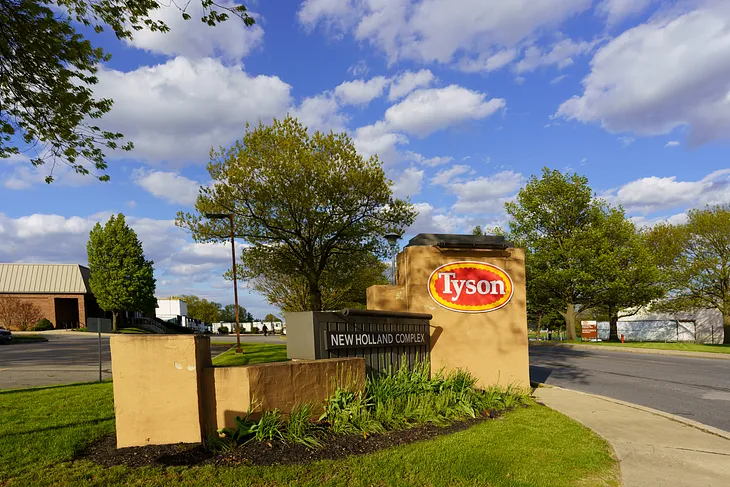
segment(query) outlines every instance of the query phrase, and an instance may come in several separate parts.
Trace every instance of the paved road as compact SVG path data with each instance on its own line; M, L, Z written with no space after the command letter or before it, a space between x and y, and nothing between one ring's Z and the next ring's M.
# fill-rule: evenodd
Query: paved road
M606 396L660 410L725 430L730 430L730 360L724 360L618 352L583 350L544 346L530 347L530 373L533 381Z
M81 382L97 381L99 376L98 337L95 333L62 332L47 332L43 334L49 341L38 343L0 345L0 389L33 387ZM111 379L111 359L109 347L109 334L102 334L102 379ZM242 343L269 343L286 344L281 336L241 335ZM235 336L214 336L210 337L213 342L225 342L233 345L237 341ZM211 352L213 356L226 351L225 347L213 346Z

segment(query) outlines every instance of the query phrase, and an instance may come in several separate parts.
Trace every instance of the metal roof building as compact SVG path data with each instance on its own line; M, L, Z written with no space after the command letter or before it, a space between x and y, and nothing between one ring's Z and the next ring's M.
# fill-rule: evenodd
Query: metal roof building
M38 310L41 316L51 321L56 328L72 328L86 326L87 316L103 316L90 290L89 283L90 272L88 268L77 264L30 264L0 263L0 299L12 304L21 301L31 302Z
M0 293L39 293L84 294L91 292L88 283L90 273L88 268L75 264L0 264Z

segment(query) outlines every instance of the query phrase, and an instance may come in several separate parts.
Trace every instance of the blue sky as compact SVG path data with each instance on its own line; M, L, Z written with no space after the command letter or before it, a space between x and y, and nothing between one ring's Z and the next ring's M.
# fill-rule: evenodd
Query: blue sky
M304 2L258 2L246 3L259 22L252 29L233 19L213 29L197 21L199 5L189 5L193 20L184 23L178 10L166 7L157 13L173 29L167 35L140 31L132 42L121 42L108 33L87 35L114 56L100 71L96 94L115 99L115 106L102 122L104 128L122 132L136 144L133 153L109 154L111 183L102 183L55 168L56 182L49 187L42 182L49 168L32 169L23 156L0 161L0 261L85 263L85 242L92 224L122 211L141 237L148 257L155 260L159 296L191 292L226 304L232 301L230 284L221 278L230 254L226 246L196 244L172 223L177 210L191 209L199 185L209 181L205 167L210 146L227 146L244 134L244 125L293 113L312 129L349 131L360 153L380 156L399 196L409 196L421 214L410 232L468 232L475 225L506 225L503 203L513 197L530 175L539 173L543 166L585 174L598 195L623 206L640 226L661 221L681 222L688 208L730 201L730 167L727 146L730 130L730 4L720 0L348 0L308 0ZM271 309L260 295L243 292L241 303L261 317Z

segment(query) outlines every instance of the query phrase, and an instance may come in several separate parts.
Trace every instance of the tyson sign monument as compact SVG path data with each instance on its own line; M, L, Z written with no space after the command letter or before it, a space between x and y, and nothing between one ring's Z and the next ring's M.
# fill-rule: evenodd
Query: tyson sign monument
M466 261L446 264L434 270L429 279L429 292L432 299L441 306L447 309L459 312L478 313L496 310L507 304L513 296L513 284L511 278L503 269L490 264L479 262Z
M508 385L529 386L524 252L498 236L420 234L412 238L397 258L397 286L374 286L368 289L368 309L431 314L430 335L432 370L462 368L467 369L479 378L482 385Z

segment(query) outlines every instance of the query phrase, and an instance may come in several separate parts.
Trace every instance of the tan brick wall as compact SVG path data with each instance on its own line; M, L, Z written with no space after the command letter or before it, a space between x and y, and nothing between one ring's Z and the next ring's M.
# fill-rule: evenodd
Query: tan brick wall
M86 326L85 296L76 294L0 294L0 298L7 297L13 297L25 301L31 302L41 310L42 317L46 318L52 322L54 326L57 326L57 317L55 303L55 298L63 298L78 299L78 313L80 326Z

